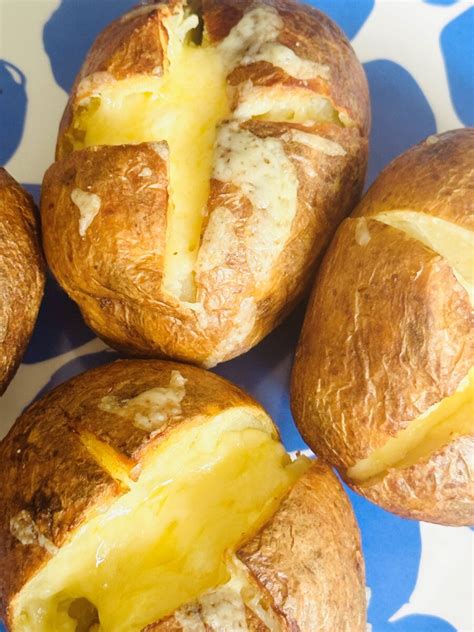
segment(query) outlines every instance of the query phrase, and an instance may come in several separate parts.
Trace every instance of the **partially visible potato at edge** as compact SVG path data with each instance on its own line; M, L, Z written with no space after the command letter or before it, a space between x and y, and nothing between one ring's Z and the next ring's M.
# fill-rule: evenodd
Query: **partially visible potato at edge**
M452 525L471 525L474 517L474 129L462 129L430 137L392 162L381 174L353 214L341 225L324 259L311 298L296 355L292 380L292 408L297 425L311 448L336 467L353 489L385 508L406 517Z
M63 384L27 409L0 444L0 502L3 509L0 519L0 616L5 616L10 632L69 630L85 632L138 632L142 629L168 631L247 629L251 631L300 632L366 632L364 569L358 530L349 501L336 477L324 463L300 457L293 463L280 443L277 430L262 407L228 381L191 366L157 361L121 361L87 372Z
M142 356L170 357L209 367L250 349L278 324L305 293L323 251L339 222L347 215L359 199L365 175L370 114L367 85L363 70L343 33L321 12L292 0L204 1L198 13L190 3L178 0L141 6L108 26L92 47L74 86L58 135L57 161L45 175L41 204L45 252L56 278L81 309L87 323L112 346Z
M32 198L4 169L0 167L0 395L4 392L15 373L28 344L35 324L43 293L45 279L42 255L38 239L34 205Z

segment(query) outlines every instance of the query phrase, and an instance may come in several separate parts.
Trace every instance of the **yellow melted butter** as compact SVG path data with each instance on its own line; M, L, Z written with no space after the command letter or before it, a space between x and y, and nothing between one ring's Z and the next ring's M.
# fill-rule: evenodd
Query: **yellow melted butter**
M283 496L309 466L305 458L292 462L266 422L255 418L246 409L233 409L164 443L145 465L139 481L109 508L89 521L25 587L15 602L15 630L42 632L73 632L90 629L72 616L79 609L90 622L91 606L97 609L101 632L137 632L147 625L168 615L184 604L192 601L211 588L229 580L230 574L226 561L231 553L256 532L275 512Z
M456 392L442 400L422 415L413 421L395 437L390 439L380 448L376 450L367 458L360 461L346 471L351 480L362 483L367 482L386 473L389 468L406 468L435 452L458 436L474 433L474 369L473 367Z
M114 145L166 141L169 147L169 201L164 281L162 287L171 294L185 301L195 301L194 268L198 250L204 213L209 195L213 158L213 149L217 126L230 113L226 87L226 75L221 58L215 47L181 42L170 29L170 44L168 50L168 65L163 76L141 76L109 83L79 111L73 123L74 149L96 145Z

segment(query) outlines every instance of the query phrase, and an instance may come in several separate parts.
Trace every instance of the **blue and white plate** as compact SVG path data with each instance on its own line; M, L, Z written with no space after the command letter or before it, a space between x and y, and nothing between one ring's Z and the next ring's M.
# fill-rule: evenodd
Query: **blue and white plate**
M311 3L329 14L345 30L365 67L372 95L373 125L368 185L392 158L431 133L474 124L474 5L466 0L315 0ZM133 5L135 0L0 0L0 162L37 197L43 173L52 161L58 123L76 72L96 34L111 20ZM367 582L371 597L368 618L374 632L474 632L473 611L473 532L466 528L450 528L400 519L351 493L362 533L367 569ZM117 357L83 323L78 311L50 278L35 334L17 375L0 402L0 437L4 435L21 411L36 397L84 369L107 362ZM218 367L217 372L246 388L263 403L280 426L288 450L305 448L289 413L288 382L292 356L302 319L301 309L256 348L241 358Z

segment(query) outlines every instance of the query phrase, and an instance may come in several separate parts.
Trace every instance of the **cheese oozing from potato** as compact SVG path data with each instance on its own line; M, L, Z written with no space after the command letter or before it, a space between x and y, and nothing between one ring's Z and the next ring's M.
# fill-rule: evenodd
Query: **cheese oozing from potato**
M126 479L121 465L116 477L129 488L108 506L98 507L32 580L25 585L15 600L13 617L15 630L41 632L139 632L146 626L167 616L185 604L195 601L211 589L228 582L232 573L228 560L242 543L252 537L273 515L282 499L310 463L305 458L292 462L280 443L268 418L252 408L237 407L216 415L212 420L197 419L193 425L177 429L145 456L139 480ZM98 439L90 453L113 477L115 465L109 454L102 458Z
M170 155L169 168L169 206L167 218L167 234L163 288L177 298L191 302L195 300L194 268L200 241L202 224L210 189L210 181L213 159L213 147L217 126L229 113L224 66L216 48L205 44L198 46L187 40L187 30L197 27L198 19L194 14L183 20L178 14L167 22L170 39L167 51L168 64L162 76L139 76L106 84L80 108L74 122L74 148L102 145L136 144L144 142L167 141Z
M431 407L421 415L409 423L407 427L367 457L359 461L347 470L347 474L353 481L370 484L382 478L390 468L405 468L432 454L459 436L474 433L474 367L468 373L455 392ZM442 256L450 265L454 274L469 296L472 306L474 294L474 233L451 222L426 214L409 210L394 210L380 213L370 218L400 230Z
M347 474L351 480L362 483L366 482L370 483L381 477L391 468L405 468L432 454L458 436L474 433L474 367L461 383L457 391L431 407L419 417L410 422L408 426L365 459L361 460L347 470Z

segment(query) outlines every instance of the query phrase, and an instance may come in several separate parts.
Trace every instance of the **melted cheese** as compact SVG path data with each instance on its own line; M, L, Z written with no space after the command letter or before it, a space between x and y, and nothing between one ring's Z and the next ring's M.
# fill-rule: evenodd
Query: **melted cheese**
M98 632L138 632L147 625L169 615L186 603L196 600L210 589L229 580L228 556L263 525L276 510L283 496L307 467L304 461L291 462L280 443L272 435L272 427L266 417L255 417L253 409L235 408L182 432L177 430L147 457L138 482L130 481L130 489L109 506L99 509L50 560L46 566L22 589L15 602L13 615L15 631L24 632L74 632L87 629L82 618L91 623L91 612L95 612Z
M342 123L339 114L328 99L305 88L294 88L290 91L279 85L267 87L263 86L254 86L250 82L239 91L239 100L234 112L234 118L243 120L256 119L277 122L289 122L310 125L320 122L329 122L342 127Z
M229 124L221 127L216 144L216 158L213 175L216 179L236 184L258 211L252 214L246 225L247 241L247 260L257 283L265 282L268 278L275 260L281 252L291 232L291 227L297 208L298 180L295 167L285 153L281 140L272 137L260 138L234 124Z
M79 233L81 237L85 237L87 230L95 218L99 211L101 206L101 201L100 197L93 193L84 191L75 187L71 193L71 199L78 209L80 213L79 226Z
M283 27L283 21L276 9L268 5L259 5L246 12L241 19L231 30L226 38L219 43L217 47L219 54L223 61L227 74L240 64L242 59L246 59L248 64L255 57L267 42L275 41Z
M283 135L283 139L302 144L314 150L333 157L338 156L343 156L347 153L343 147L338 143L336 142L313 133L309 133L296 129L292 129Z
M457 391L430 408L422 415L414 420L395 437L390 439L380 448L376 450L367 458L360 461L347 470L348 477L354 481L361 482L371 482L375 477L380 478L391 468L406 468L435 452L458 436L474 433L474 368L469 371L468 377L462 381Z
M147 432L153 432L160 429L169 419L179 417L181 413L181 403L186 393L185 389L186 379L177 371L171 371L169 387L156 387L140 393L133 398L121 401L112 395L104 397L98 406L101 410L112 413L131 420L135 426Z
M301 80L309 80L318 77L329 79L329 67L298 56L289 48L276 42L265 42L255 54L248 54L244 56L240 63L246 65L261 61L269 63L284 70L288 75Z
M170 42L168 49L169 65L163 76L141 76L105 84L79 112L74 122L75 148L99 145L137 144L142 142L167 141L170 153L169 172L169 203L163 288L169 293L184 300L191 301L195 300L194 267L200 240L201 227L209 193L213 156L213 147L218 123L229 113L224 67L215 47L205 46L198 47L185 42L186 31L196 26L195 15L182 22L175 18L169 28Z
M169 201L163 283L163 289L169 294L188 303L196 301L195 270L204 216L209 195L212 169L216 172L222 159L222 138L228 131L225 126L214 154L217 127L231 114L225 77L237 66L265 60L297 78L329 77L329 67L299 57L290 49L277 41L284 24L280 14L273 6L252 6L218 46L211 46L205 36L200 47L190 43L188 35L198 24L198 16L177 11L164 22L170 36L163 76L145 75L118 81L90 77L83 80L92 94L86 92L74 120L70 139L75 149L96 145L114 145L166 141L169 147ZM290 121L308 124L317 121L331 121L341 125L340 117L328 99L305 89L292 90L253 88L239 90L239 101L231 117L240 120L258 118L275 121ZM261 155L267 155L272 144L276 152L269 167L260 167L254 177L249 176L244 187L248 196L249 182L259 180L255 196L262 197L261 175L264 170L271 179L264 185L270 189L277 180L274 173L277 161L283 166L283 176L289 178L288 185L278 184L276 196L278 207L258 216L256 234L270 233L260 251L269 251L274 241L280 249L280 243L294 214L294 192L296 176L289 160L283 158L281 144L275 139L249 140L250 132L244 132L233 144L235 150L249 151L250 163L254 166L257 146ZM282 199L280 195L286 187L289 205L282 227L280 220L274 222L274 216L282 217ZM274 257L267 266L262 266L259 254L257 274L264 278ZM80 227L84 234L93 218L89 212ZM233 159L233 166L246 161L246 155L242 154ZM157 144L161 156L163 146Z

